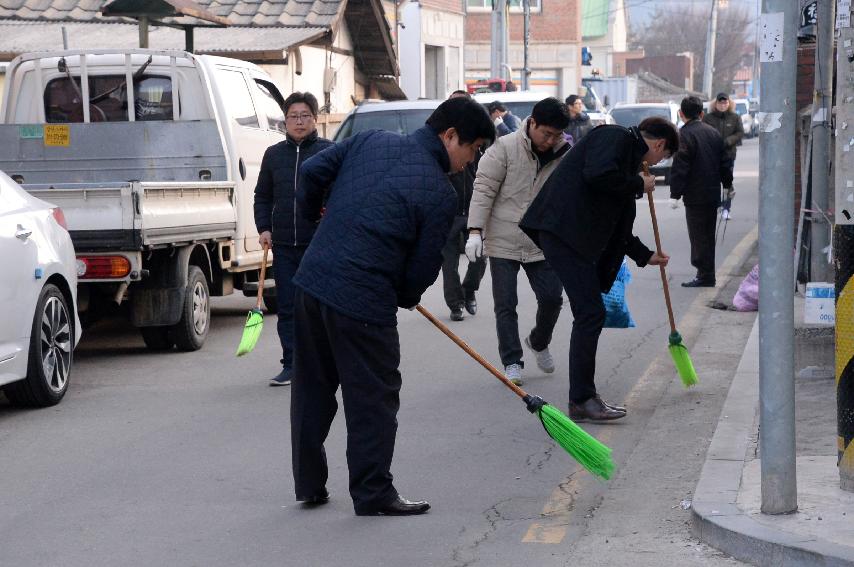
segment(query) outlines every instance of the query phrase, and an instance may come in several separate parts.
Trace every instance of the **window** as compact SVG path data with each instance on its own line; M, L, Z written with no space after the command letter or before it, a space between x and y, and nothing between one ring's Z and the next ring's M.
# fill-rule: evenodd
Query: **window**
M126 79L124 75L89 76L89 109L91 122L115 122L128 121ZM171 81L168 77L154 76L143 76L134 80L134 118L139 121L172 120L172 92ZM51 80L46 86L44 98L46 121L50 123L79 123L84 121L80 76L70 79L66 77Z
M227 104L227 110L238 124L245 127L260 128L254 105L243 74L239 71L228 70L220 68L218 72L219 76L217 81L221 89L223 101Z
M482 11L492 11L493 5L493 0L466 0L466 5L467 11L471 11L475 12ZM523 11L522 0L506 0L510 11L514 13ZM532 12L539 12L541 9L541 0L530 0L530 7Z
M283 103L281 96L275 86L265 81L255 79L256 93L256 99L258 100L261 114L266 115L267 121L268 129L286 133L285 119L281 104Z
M647 117L661 117L671 121L670 109L664 107L628 108L618 108L611 110L611 115L618 125L626 127L636 126Z

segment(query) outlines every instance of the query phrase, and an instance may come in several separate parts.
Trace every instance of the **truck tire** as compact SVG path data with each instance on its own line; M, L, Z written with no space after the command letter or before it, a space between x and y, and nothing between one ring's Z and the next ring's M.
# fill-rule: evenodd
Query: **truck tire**
M166 326L157 326L155 327L141 327L140 330L143 340L147 348L154 351L162 351L169 350L175 345L175 341L172 337L171 328Z
M268 314L277 314L278 310L278 305L277 296L271 296L263 295L263 303L266 310Z
M5 387L4 392L9 401L15 406L44 407L56 405L64 396L67 390L73 357L74 339L74 323L66 299L58 287L53 284L46 284L42 290L37 305L33 322L29 350L27 377L23 380L12 383Z
M171 328L171 336L180 351L193 351L198 350L203 346L209 330L210 318L210 297L208 284L203 272L198 266L190 265L188 269L188 278L182 315L180 321Z

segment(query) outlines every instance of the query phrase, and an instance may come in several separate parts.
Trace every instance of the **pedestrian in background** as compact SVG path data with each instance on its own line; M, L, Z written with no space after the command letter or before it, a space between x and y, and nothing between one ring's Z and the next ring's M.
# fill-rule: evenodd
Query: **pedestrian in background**
M584 111L585 107L582 98L574 94L567 97L565 101L570 117L570 122L564 132L572 137L572 143L575 144L591 129L592 124L588 115Z
M629 129L614 125L599 126L573 147L551 176L521 221L520 227L542 247L546 260L554 267L567 294L574 317L569 350L569 417L576 421L606 421L625 417L627 409L604 401L598 393L594 381L597 348L606 313L601 294L609 292L626 254L639 265L667 265L669 256L652 252L632 233L636 212L635 200L654 190L655 176L639 173L643 161L653 165L673 154L678 149L679 141L675 126L663 118L652 117Z
M276 288L277 328L282 350L281 371L269 381L271 386L284 386L291 383L293 372L294 326L293 321L294 294L293 277L317 226L316 222L309 221L296 214L297 181L300 165L306 160L334 143L319 136L316 129L318 102L314 95L308 92L293 92L284 102L286 139L268 148L263 157L254 193L254 216L260 244L271 248L273 253L273 269Z
M326 485L328 470L324 444L337 409L336 392L340 384L346 417L349 488L356 515L419 515L430 509L427 501L411 502L399 497L390 471L396 436L401 383L400 348L396 314L398 307L414 308L427 288L436 280L442 260L441 252L457 209L457 195L448 180L448 172L458 172L473 159L480 145L494 138L494 126L481 105L461 96L441 103L422 127L409 136L378 130L364 131L318 154L302 166L298 199L300 212L312 221L318 221L325 201L325 214L295 276L295 320L297 336L291 410L292 460L297 500L316 505L328 501Z
M726 92L720 92L712 104L712 110L704 116L703 121L717 130L723 139L728 157L730 161L730 169L732 174L737 153L737 146L741 145L744 134L743 124L740 117L734 110L734 103ZM726 219L730 219L730 209L728 208L734 194L731 186L729 190L720 201L727 203L727 207L722 213Z
M494 124L497 137L501 137L513 132L517 128L511 129L508 124L504 119L509 113L505 106L498 101L494 101L487 104L486 108Z
M506 377L518 385L522 383L523 353L519 335L517 308L517 278L520 268L524 269L537 300L536 324L524 341L535 354L538 367L545 373L554 372L554 360L548 349L562 304L561 284L554 271L545 260L542 251L519 229L518 222L549 176L570 148L562 136L569 119L565 104L554 98L547 98L535 104L531 115L517 132L499 139L486 152L478 166L468 220L469 237L466 244L466 254L471 262L484 255L489 257L499 350Z
M486 270L486 257L480 257L473 262L469 260L464 279L460 280L459 269L461 246L466 230L468 213L473 191L474 180L482 151L478 150L475 160L464 167L462 171L450 174L449 179L457 194L457 215L454 219L448 239L442 250L443 260L442 264L443 292L445 301L450 311L450 318L454 321L462 321L465 317L463 309L471 315L475 315L477 311L476 293ZM471 98L468 94L462 91L455 91L449 96L449 100L460 97Z
M681 283L683 287L715 287L715 230L717 211L720 204L721 186L729 190L732 184L731 162L722 138L714 128L703 122L703 103L696 97L690 96L682 99L679 113L684 124L680 131L679 151L674 155L670 179L670 197L674 200L682 199L685 206L686 219L691 250L691 263L696 269L696 277L690 281Z

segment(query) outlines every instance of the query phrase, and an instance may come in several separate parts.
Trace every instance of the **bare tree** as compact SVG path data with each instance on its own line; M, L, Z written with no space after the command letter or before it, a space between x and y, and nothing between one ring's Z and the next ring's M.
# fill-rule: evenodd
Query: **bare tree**
M709 14L707 10L699 11L686 6L658 8L645 26L634 33L631 41L633 48L643 48L647 56L673 55L685 52L693 53L693 83L696 89L701 85L704 72L704 60ZM733 80L738 69L746 64L751 64L753 55L752 32L753 18L747 11L731 6L718 10L718 16L713 84L713 92L723 91L730 92Z

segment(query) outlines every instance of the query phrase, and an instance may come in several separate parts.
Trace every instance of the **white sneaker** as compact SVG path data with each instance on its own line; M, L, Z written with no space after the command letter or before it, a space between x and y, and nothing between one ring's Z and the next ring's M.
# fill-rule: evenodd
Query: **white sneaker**
M722 212L722 219L726 220L730 220L732 218L731 215L730 210L726 209L725 208Z
M531 345L530 336L525 338L525 344L534 352L538 366L544 373L553 373L555 370L555 364L553 358L547 347L541 351L536 351Z
M521 378L522 367L518 364L511 364L505 367L505 376L515 385L520 386L524 383Z

